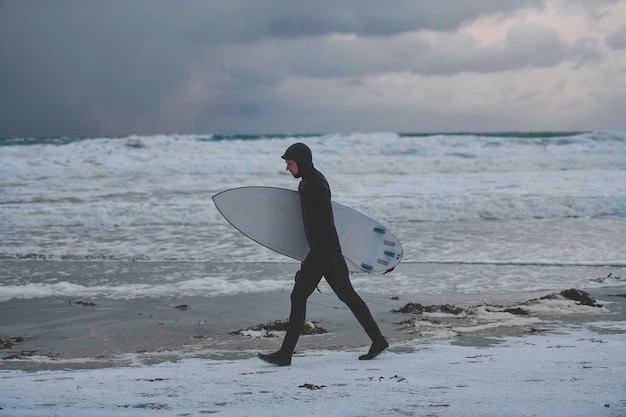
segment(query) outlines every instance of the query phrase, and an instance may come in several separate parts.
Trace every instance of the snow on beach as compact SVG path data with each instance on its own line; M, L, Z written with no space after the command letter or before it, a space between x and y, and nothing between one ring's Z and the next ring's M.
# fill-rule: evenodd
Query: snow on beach
M411 353L385 353L374 361L357 361L358 352L308 351L297 354L291 367L281 368L268 365L255 358L230 361L191 359L154 365L137 364L133 366L71 371L0 371L0 416L22 417L49 416L198 416L209 415L240 416L285 416L304 415L327 416L561 416L565 417L626 416L626 322L597 322L576 328L563 328L557 333L546 333L506 338L499 343L488 347L466 346L444 343L414 345Z

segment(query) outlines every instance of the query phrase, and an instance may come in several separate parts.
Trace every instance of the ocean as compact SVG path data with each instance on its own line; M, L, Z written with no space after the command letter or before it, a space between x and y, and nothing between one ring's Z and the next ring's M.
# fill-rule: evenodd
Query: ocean
M316 135L169 135L104 138L9 138L0 140L0 258L0 301L67 295L111 299L195 295L211 296L290 289L292 272L266 276L242 272L260 264L291 264L295 261L261 247L234 230L219 214L210 197L223 190L239 186L263 185L296 189L297 183L285 169L281 155L290 144L301 140L313 149L315 166L329 178L334 200L358 210L386 225L403 242L404 258L401 265L435 264L431 276L411 276L401 268L383 278L357 273L353 278L363 292L391 294L413 292L428 294L514 292L621 284L619 272L604 278L599 271L626 268L626 132L521 132L500 134L423 134L359 133ZM162 264L199 263L209 267L180 268L183 272L170 273ZM151 273L124 273L142 267ZM527 266L525 274L516 273L518 266Z

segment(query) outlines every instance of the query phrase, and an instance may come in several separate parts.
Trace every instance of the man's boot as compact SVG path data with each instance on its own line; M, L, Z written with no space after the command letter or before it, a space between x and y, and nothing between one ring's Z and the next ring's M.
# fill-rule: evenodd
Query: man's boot
M386 339L383 338L375 342L373 342L367 354L359 356L359 360L369 360L373 359L389 347L389 345Z
M279 366L290 366L291 362L291 355L285 354L280 351L268 354L258 353L258 357L262 360L269 363Z

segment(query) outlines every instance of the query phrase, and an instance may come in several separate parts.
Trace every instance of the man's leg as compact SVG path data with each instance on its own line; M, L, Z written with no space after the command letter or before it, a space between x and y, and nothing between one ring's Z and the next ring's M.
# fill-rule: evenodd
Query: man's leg
M316 271L308 270L303 263L303 267L296 275L296 281L291 294L291 308L289 320L285 337L282 344L280 351L286 354L293 354L301 332L305 322L307 302L308 299L320 282L322 274Z
M359 357L360 360L372 359L382 352L389 346L366 304L353 288L349 279L349 274L347 266L343 257L339 257L331 266L324 275L327 281L340 300L347 305L372 341L372 344L368 353Z
M306 317L306 306L308 298L313 292L321 280L322 272L314 270L315 263L304 261L300 271L296 273L295 282L291 295L291 310L288 324L286 334L281 347L277 352L266 354L258 354L259 358L270 363L281 366L289 366L291 363L291 357L294 351L304 324Z

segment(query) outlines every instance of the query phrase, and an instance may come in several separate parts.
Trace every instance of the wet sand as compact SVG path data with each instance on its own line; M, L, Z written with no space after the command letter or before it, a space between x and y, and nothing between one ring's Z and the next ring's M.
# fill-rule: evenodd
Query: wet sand
M269 292L210 297L200 296L169 298L139 298L124 300L76 298L60 296L30 299L14 299L0 303L0 367L6 369L38 370L43 369L88 368L136 362L152 363L194 357L217 359L251 358L257 352L279 348L284 333L272 331L260 335L253 332L236 332L279 320L286 320L289 313L289 291ZM626 320L626 287L582 289L597 300L597 306L579 306L579 302L562 300L557 309L529 307L528 302L559 291L524 292L492 294L471 294L453 293L437 295L411 294L386 295L361 293L391 345L391 352L410 351L420 344L452 338L452 343L477 346L498 343L500 337L550 331L556 332L563 327L575 327L585 323ZM309 300L307 319L322 327L327 333L300 337L298 351L321 350L354 351L366 350L370 342L350 312L326 286L321 293L315 292ZM458 314L437 307L424 314L392 312L401 309L409 303L417 303L423 306L454 306L459 308Z

